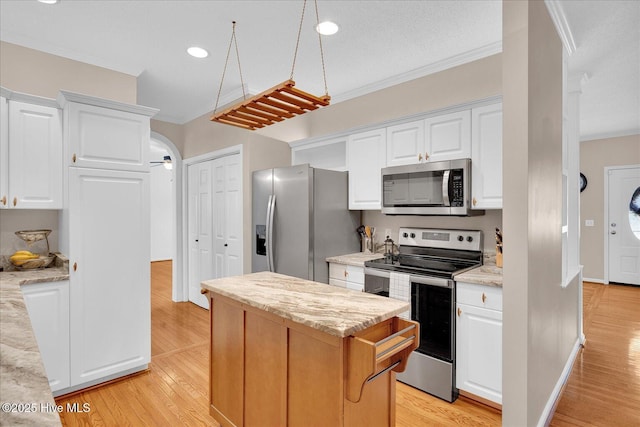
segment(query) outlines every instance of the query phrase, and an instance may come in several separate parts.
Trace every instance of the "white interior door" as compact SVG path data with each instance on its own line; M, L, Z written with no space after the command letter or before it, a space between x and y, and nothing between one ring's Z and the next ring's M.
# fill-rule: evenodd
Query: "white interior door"
M608 222L607 226L608 232L608 263L609 281L628 284L640 285L640 214L636 211L640 205L640 197L638 189L640 185L640 167L610 169L607 174L608 182Z
M212 233L213 229L212 212L212 161L189 165L188 170L188 215L189 249L189 301L194 303L204 308L208 308L208 300L200 291L200 283L205 280L214 278L213 245Z
M215 274L216 278L238 275L243 273L242 252L242 220L243 222L241 175L241 158L239 154L218 158L213 161L213 169L214 215L213 219L214 225L214 246Z

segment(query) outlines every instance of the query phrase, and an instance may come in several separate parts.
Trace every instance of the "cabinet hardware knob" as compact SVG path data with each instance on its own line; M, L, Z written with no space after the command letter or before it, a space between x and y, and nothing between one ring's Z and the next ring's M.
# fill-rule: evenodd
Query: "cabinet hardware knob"
M476 206L477 202L477 200L474 196L472 200L473 207L474 206Z
M422 161L423 158L421 153L419 153L418 158L419 161Z
M482 295L482 301L484 304L486 300L486 296L484 292Z
M74 262L73 266L73 270L74 272L77 271L77 262Z
M205 294L208 292L206 289L202 288L200 289L200 293L204 295Z
M226 243L225 242L224 247L228 247L228 244Z
M14 207L17 206L17 197L14 197L13 200L13 205Z
M74 153L72 157L72 162L75 163L76 163L76 154Z
M458 308L457 311L458 317L460 317L462 313L462 312L461 308Z
M347 277L348 275L347 271L345 269L344 273L344 277Z
M610 234L615 235L616 233L616 231L614 230L610 232L612 233Z
M430 157L428 153L429 152L425 152L424 160L427 161Z
M6 206L7 202L7 197L5 196L3 196L1 200L2 204L2 205Z

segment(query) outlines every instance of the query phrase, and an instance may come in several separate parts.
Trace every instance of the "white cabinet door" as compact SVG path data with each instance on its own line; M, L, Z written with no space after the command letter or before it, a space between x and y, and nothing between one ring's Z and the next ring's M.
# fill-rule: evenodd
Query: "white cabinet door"
M243 274L242 239L242 194L241 177L242 167L240 153L230 156L226 156L213 161L213 207L214 259L215 266L213 278L218 278L239 275Z
M424 121L421 120L387 127L387 151L386 166L394 166L418 163L424 160L425 153L424 128Z
M10 100L8 104L8 115L9 119L8 128L8 191L7 204L12 208L37 209L62 209L63 170L62 155L62 126L60 110L57 108Z
M370 131L351 135L348 140L347 153L349 176L349 210L381 210L381 168L385 167L386 161L386 129L377 129Z
M346 288L347 286L346 277L347 279L346 265L337 263L329 263L329 284L335 286Z
M472 109L472 150L471 154L472 164L472 209L502 209L502 103Z
M458 313L456 331L456 388L466 391L499 404L502 403L502 312L458 303L457 305Z
M149 170L149 154L150 118L146 115L79 103L71 102L65 108L66 120L68 125L69 153L70 159L66 159L72 166L119 170L139 171L143 172Z
M470 157L471 149L471 115L470 110L462 111L440 115L425 119L424 123L425 135L425 149L428 156L428 161L435 161L457 159Z
M349 289L359 291L364 291L364 268L362 267L347 265L346 268L346 287Z
M27 284L21 286L23 296L49 381L50 388L53 392L70 386L69 339L69 281L54 282Z
M70 273L70 353L72 386L133 370L145 369L150 360L150 276L149 173L144 173L78 168L69 168L69 257L72 267Z
M7 208L9 207L8 184L8 167L9 163L8 156L8 105L6 97L0 97L0 209Z

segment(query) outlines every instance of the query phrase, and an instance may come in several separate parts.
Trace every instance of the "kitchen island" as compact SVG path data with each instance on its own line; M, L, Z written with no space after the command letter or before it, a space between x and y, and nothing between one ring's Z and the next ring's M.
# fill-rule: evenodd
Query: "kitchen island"
M263 272L206 281L201 284L210 299L211 315L210 400L212 416L224 426L278 425L283 426L350 426L371 425L390 426L395 425L395 372L402 372L411 353L418 345L419 335L418 324L394 317L408 309L408 303L273 273Z

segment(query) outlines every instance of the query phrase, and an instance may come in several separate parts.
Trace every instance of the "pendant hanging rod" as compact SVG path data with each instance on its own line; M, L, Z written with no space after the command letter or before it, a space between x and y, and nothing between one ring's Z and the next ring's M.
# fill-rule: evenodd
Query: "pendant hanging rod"
M232 45L235 45L235 48L237 60L243 95L243 100L246 100L246 96L244 83L241 68L239 55L239 51L237 43L237 39L235 33L236 21L232 21L232 33L228 48L224 67L216 102L214 109L214 114L217 110L218 106L223 84L229 60Z
M294 79L294 73L301 34L302 32L304 17L306 8L307 0L304 0L303 5L299 27L294 54L290 77L289 81ZM321 58L325 96L326 98L328 95L328 91L324 58L322 42L322 36L318 31L318 38ZM319 15L317 1L318 0L314 0L316 19L316 29L319 23Z

